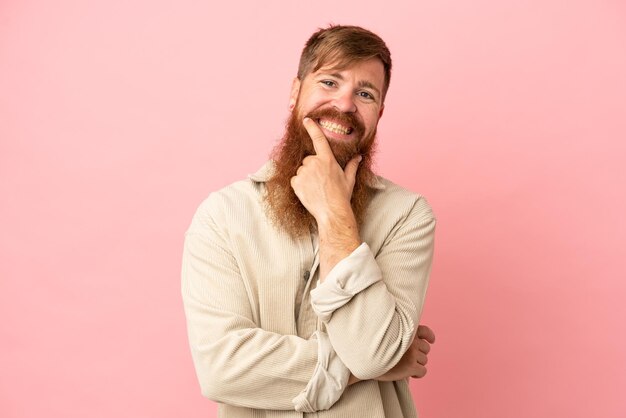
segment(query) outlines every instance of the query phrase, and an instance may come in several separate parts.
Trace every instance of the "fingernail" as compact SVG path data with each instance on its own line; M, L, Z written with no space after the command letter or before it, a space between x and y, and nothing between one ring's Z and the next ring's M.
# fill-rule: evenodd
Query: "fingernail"
M363 155L359 155L358 158L358 162L361 162L363 157L361 156Z
M305 122L311 119L308 117L306 117L302 120Z

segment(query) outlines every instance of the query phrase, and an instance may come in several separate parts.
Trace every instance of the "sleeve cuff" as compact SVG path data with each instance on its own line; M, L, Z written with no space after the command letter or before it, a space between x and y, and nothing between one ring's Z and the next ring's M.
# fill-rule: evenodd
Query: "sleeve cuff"
M292 400L296 411L308 413L330 409L341 396L347 386L350 375L350 371L343 363L334 351L327 334L319 331L314 334L318 340L318 361L312 377L303 391Z
M352 297L378 281L382 280L382 273L367 243L363 243L349 255L338 263L334 267L329 273L324 282L311 291L311 303L312 307L319 319L325 322L329 321L334 311L349 302Z

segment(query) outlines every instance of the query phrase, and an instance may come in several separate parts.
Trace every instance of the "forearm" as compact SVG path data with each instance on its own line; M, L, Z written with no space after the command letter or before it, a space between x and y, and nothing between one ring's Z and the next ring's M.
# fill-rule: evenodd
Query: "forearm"
M398 363L412 342L417 324L417 318L412 318L412 311L397 306L397 302L385 287L384 283L378 282L352 298L350 302L335 311L331 319L325 325L331 341L336 351L345 361L346 366L350 369L353 375L363 380L372 379L384 374Z
M409 223L403 232L377 252L376 260L368 246L362 245L348 257L336 265L325 282L319 285L312 293L313 308L325 325L334 348L355 376L362 378L374 378L385 373L398 362L411 344L418 323L427 286L431 263L435 222L433 218L418 219L414 220L409 216Z
M213 341L211 333L206 333L204 325L198 333L194 325L201 319L193 313L193 303L186 303L189 328L189 340L198 379L204 396L215 401L232 405L257 409L296 410L303 412L313 412L330 408L342 394L347 384L349 371L334 351L326 334L318 332L308 341L293 335L282 335L255 328L243 328L229 331Z
M328 274L335 266L338 262L347 257L361 244L358 228L354 215L349 205L347 208L338 208L322 217L318 221L318 225L320 256L320 282L324 281Z
M218 235L213 235L211 240L198 233L188 233L185 240L182 274L182 293L187 323L189 342L197 376L203 395L215 401L232 405L257 409L292 410L311 412L329 408L340 396L347 383L349 371L335 353L326 334L313 337L307 340L294 335L285 335L261 329L254 320L246 289L233 258L224 251ZM320 386L327 387L330 381L331 392L314 390Z
M202 394L211 400L236 406L260 409L294 410L294 405L292 401L305 387L313 375L317 362L318 343L314 340L304 340L295 336L287 336L275 334L257 328L236 331L223 336L215 342L203 344L201 340L190 335L190 344L195 367Z

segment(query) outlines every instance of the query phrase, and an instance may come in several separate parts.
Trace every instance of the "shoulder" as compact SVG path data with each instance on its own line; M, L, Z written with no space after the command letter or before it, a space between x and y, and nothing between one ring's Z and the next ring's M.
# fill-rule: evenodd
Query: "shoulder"
M258 216L259 211L262 211L262 191L259 184L249 179L244 179L233 183L210 193L199 205L193 217L190 229L201 227L202 225L213 224L218 227L223 227L228 226L239 220L249 219L254 216Z
M389 216L394 214L403 218L409 216L413 218L425 220L435 219L434 213L425 196L405 188L381 176L377 176L378 184L383 186L376 189L371 202L371 212L378 212L382 215Z
M361 231L361 236L368 244L376 256L384 249L388 247L392 242L400 243L416 250L416 243L427 237L432 237L435 229L436 219L431 207L424 196L400 186L385 178L378 177L379 187L376 188L369 205Z

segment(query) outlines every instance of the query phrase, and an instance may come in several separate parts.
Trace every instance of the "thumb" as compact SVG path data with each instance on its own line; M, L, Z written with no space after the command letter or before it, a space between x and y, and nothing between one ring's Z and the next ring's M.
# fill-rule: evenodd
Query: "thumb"
M355 179L359 164L362 159L362 155L357 155L350 160L345 166L344 171L346 178L350 183L351 187L354 187Z

